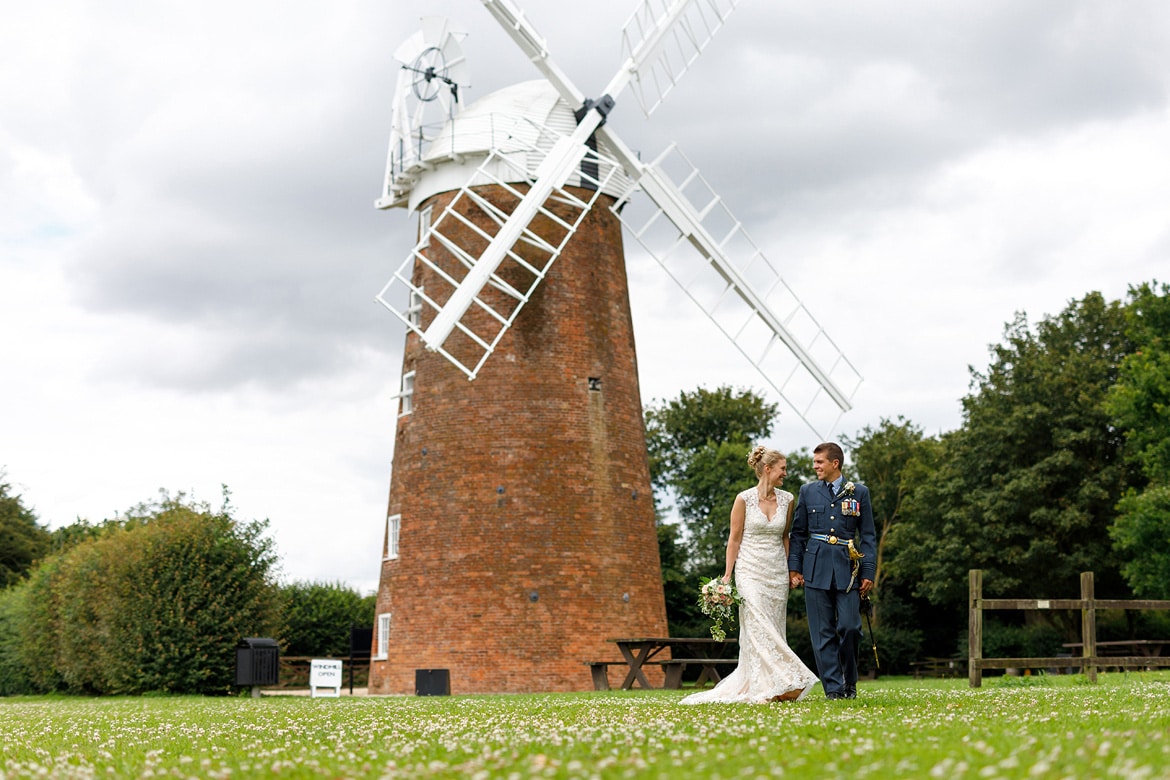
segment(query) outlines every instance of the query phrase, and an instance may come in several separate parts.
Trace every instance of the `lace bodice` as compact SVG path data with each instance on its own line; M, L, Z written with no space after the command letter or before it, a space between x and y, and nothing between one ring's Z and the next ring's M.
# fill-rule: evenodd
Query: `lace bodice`
M816 676L789 647L786 641L786 609L789 586L787 559L784 544L789 507L794 498L790 492L776 489L778 509L770 520L760 508L756 487L738 494L745 502L744 532L734 569L735 584L744 601L740 608L739 665L714 688L686 696L681 703L692 704L708 702L761 702L792 691L809 689L817 680Z
M746 508L744 536L757 534L778 537L782 545L788 519L788 509L794 499L793 494L779 489L774 490L777 497L777 509L773 518L768 518L759 502L759 495L756 489L752 488L739 494L744 500Z

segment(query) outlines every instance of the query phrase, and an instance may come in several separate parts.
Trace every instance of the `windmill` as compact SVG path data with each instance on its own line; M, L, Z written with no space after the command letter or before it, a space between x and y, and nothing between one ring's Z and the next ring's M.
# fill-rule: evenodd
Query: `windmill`
M621 94L630 87L649 116L724 23L737 0L644 0L623 28L624 62L599 98L588 99L555 64L542 37L510 0L480 0L545 78L496 92L465 108L460 101L460 38L443 22L431 21L396 53L402 65L381 208L404 206L419 213L419 240L377 298L407 327L402 384L370 685L375 692L408 692L423 668L446 668L457 691L571 690L588 681L581 663L614 656L605 637L662 635L666 627L621 236L621 225L656 259L811 428L827 407L830 430L861 382L857 372L686 158L673 146L651 163L642 163L606 123ZM640 191L655 205L649 216L635 221L627 203ZM438 129L428 129L419 118L429 111L447 116Z

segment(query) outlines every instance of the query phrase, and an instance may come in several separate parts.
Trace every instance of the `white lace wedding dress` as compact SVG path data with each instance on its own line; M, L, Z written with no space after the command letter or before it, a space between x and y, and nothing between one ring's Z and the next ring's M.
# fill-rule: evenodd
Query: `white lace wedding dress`
M680 701L684 704L723 702L765 702L775 697L801 690L801 699L818 679L786 643L786 610L789 587L789 574L783 541L789 505L794 499L791 493L777 489L778 509L770 521L759 506L757 490L754 486L740 494L746 505L744 532L733 574L736 587L744 601L739 611L739 665L713 688L688 695Z

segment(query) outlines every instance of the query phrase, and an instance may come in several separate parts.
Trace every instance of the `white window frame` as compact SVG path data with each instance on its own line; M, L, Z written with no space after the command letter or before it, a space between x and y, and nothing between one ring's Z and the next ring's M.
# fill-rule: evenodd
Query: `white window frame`
M399 555L398 549L399 543L399 535L401 523L401 514L388 514L386 524L386 547L384 560L398 559Z
M412 288L410 291L408 305L406 313L410 325L417 328L421 326L423 303L423 293L425 288L418 288L417 290Z
M391 622L391 613L382 613L377 616L377 637L376 652L372 660L384 660L388 659L389 637Z
M429 229L431 225L432 213L432 206L428 205L420 212L419 221L419 239L418 248L422 249L430 247L430 233Z
M413 399L415 372L411 371L403 374L402 377L401 389L399 394L400 402L400 408L399 417L405 416L411 414L413 410Z

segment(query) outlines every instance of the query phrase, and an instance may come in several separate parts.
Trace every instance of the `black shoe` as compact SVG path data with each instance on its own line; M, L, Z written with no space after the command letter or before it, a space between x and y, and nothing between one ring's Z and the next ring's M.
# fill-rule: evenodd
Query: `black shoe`
M845 698L845 694L838 692L831 692L826 694L826 698L830 700L837 700Z
M857 694L855 688L847 688L841 696L842 698L847 699L857 699Z

